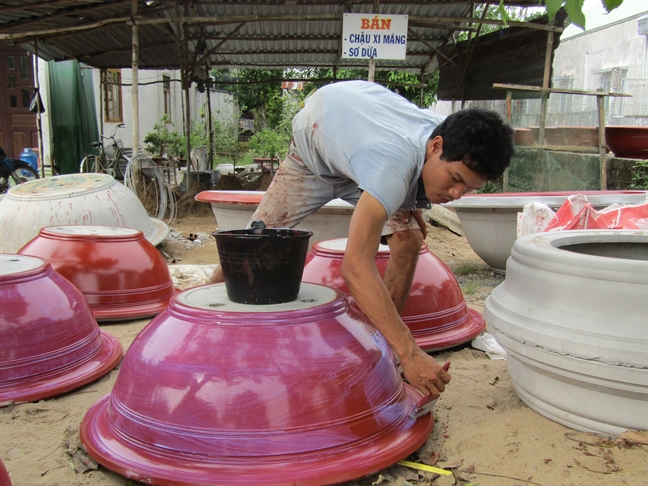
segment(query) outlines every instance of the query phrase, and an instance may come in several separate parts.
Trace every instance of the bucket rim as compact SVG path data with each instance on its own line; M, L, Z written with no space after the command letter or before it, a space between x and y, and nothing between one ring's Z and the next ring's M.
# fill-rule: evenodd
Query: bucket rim
M314 234L313 231L299 229L297 228L287 228L284 227L280 228L246 228L240 229L218 230L210 234L215 238L218 236L226 236L247 238L264 238L276 236L282 232L291 233L289 236L294 238L305 237L309 238Z

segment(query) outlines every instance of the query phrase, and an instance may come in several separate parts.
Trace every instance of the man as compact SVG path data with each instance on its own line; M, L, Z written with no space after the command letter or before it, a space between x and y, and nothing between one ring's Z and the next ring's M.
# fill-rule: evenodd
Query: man
M445 118L412 104L402 97L377 84L361 81L347 81L324 86L308 98L304 107L293 119L293 139L287 154L251 221L261 220L269 227L293 227L332 199L341 198L355 205L349 228L347 244L341 271L357 304L387 340L398 357L406 380L425 395L436 395L444 390L451 377L432 357L419 348L400 316L410 289L420 249L427 233L420 208L455 200L500 176L509 164L513 153L513 131L495 112L478 109L464 110ZM383 281L374 263L381 240L390 246L390 257ZM218 267L210 282L222 282L222 273Z

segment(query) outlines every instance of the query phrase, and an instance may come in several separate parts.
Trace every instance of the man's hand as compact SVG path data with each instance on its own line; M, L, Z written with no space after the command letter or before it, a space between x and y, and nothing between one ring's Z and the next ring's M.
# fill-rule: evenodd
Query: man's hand
M406 224L409 223L410 219L413 218L416 220L423 234L423 239L425 239L427 235L427 227L422 215L422 209L418 209L409 211L402 211L402 223Z
M429 355L419 348L417 348L410 357L400 357L400 362L406 381L425 395L431 395L436 396L445 390L445 385L449 383L451 379L451 375Z

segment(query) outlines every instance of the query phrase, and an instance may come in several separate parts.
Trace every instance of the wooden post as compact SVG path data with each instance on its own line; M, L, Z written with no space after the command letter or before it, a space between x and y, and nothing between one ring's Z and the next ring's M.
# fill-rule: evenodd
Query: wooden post
M369 62L368 75L368 81L373 82L374 82L375 78L375 59L371 58ZM374 0L373 3L372 13L376 14L379 13L379 4L380 4L379 0Z
M213 164L213 156L214 152L213 143L213 135L212 118L211 99L210 86L211 82L211 78L209 74L209 62L208 65L208 80L206 88L207 95L208 117L208 123L209 145L209 151L208 155L209 161L209 165L210 169L214 169Z
M551 63L553 47L553 40L554 32L549 31L547 35L547 39L545 57L545 63L543 77L543 89L541 97L541 110L539 124L539 141L544 145L546 145L545 136L545 132L547 109L549 93L548 88L549 90L551 67Z
M607 190L607 159L606 152L605 129L605 120L604 95L597 95L597 102L599 125L599 149L600 171L600 190Z
M506 103L507 117L507 121L510 125L512 116L511 113L511 108L512 90L508 89L510 90L506 90ZM509 174L509 168L507 167L503 173L502 190L504 192L508 192Z
M132 154L133 159L138 156L139 146L139 108L138 104L139 100L138 94L138 63L139 51L138 28L135 18L137 14L138 6L137 0L132 0L132 14L133 18L132 25L132 85L131 89L132 95L132 137L133 141Z

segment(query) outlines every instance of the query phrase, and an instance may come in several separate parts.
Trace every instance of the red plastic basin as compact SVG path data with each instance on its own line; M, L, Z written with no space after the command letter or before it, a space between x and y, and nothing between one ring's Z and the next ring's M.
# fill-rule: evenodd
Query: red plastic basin
M80 439L94 460L123 476L155 484L217 484L221 485L330 484L356 479L380 470L411 454L425 442L433 426L431 413L415 420L410 415L422 394L402 382L385 339L353 308L348 306L346 296L336 289L303 283L297 300L287 303L258 306L229 302L224 284L195 287L173 296L167 310L152 320L128 349L112 392L91 407L81 423Z
M164 310L175 290L168 266L161 254L144 236L139 230L118 227L100 226L52 226L41 229L37 236L20 249L19 254L33 255L49 261L55 270L73 283L87 299L94 316L98 321L116 321L152 317Z
M467 307L456 278L450 269L430 251L424 243L421 249L410 292L401 316L419 346L425 350L439 350L449 348L470 341L485 329L484 317L476 311ZM348 288L340 270L347 242L346 238L329 240L314 244L306 259L302 281L317 283L340 289L350 297ZM388 245L381 245L376 257L376 265L381 275L384 276L390 253Z
M0 402L29 402L52 397L80 387L106 374L117 365L122 356L122 346L113 336L101 330L94 319L82 294L67 280L53 270L50 264L40 259L22 255L0 254L0 334L2 342L0 349Z

